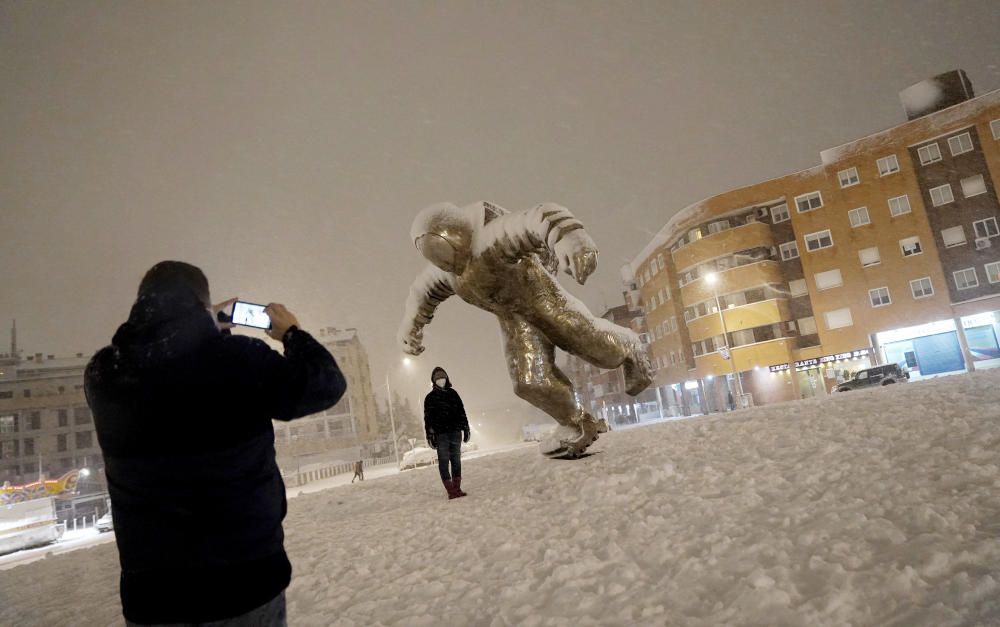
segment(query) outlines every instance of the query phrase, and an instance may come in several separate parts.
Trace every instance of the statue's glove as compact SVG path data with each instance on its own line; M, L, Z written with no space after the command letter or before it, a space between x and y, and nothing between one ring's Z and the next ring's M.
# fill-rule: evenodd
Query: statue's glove
M580 228L567 233L554 245L553 250L557 258L561 269L572 276L581 286L597 267L598 252L594 242L584 229Z
M423 330L413 325L409 331L401 334L399 339L403 346L403 351L408 354L416 356L421 354L424 350L422 343Z

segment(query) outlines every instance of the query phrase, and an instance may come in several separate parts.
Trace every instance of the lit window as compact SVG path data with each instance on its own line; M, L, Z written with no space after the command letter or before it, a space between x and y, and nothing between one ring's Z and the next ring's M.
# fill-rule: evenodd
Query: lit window
M841 328L848 327L853 325L853 321L850 308L844 308L823 313L827 328L830 330Z
M777 224L786 221L790 219L790 217L787 204L783 204L772 207L770 210L773 223Z
M942 239L945 247L948 248L966 244L966 237L963 225L956 226L941 230Z
M934 294L933 286L929 277L924 277L922 278L910 281L911 292L914 299L918 299L928 297Z
M927 165L941 160L942 158L938 144L935 142L918 148L918 157L922 165Z
M872 307L875 308L885 306L891 304L891 301L888 288L886 286L869 290L869 296Z
M841 286L843 283L841 273L839 269L835 269L813 274L816 285L818 290L825 290Z
M858 172L856 167L852 167L838 172L838 176L841 188L847 188L859 184L859 179Z
M1000 118L995 120L991 121L990 125L992 133L994 139L1000 139Z
M903 256L905 257L917 255L922 253L922 248L918 237L914 236L900 240L899 241L900 246Z
M954 201L954 196L950 184L945 184L929 190L933 206L935 207L950 203Z
M823 206L822 198L819 191L815 191L807 194L804 194L795 198L795 204L799 213L804 213L819 208Z
M807 250L811 252L834 246L831 233L828 229L823 231L806 235L804 239L805 239Z
M969 152L973 150L973 143L969 132L966 132L948 139L949 147L952 155L955 156Z
M960 290L970 289L979 285L978 280L974 266L966 269L954 272L953 275L957 289Z
M975 233L977 238L991 238L1000 235L1000 231L995 217L991 217L986 219L977 221L973 223Z
M800 257L799 256L799 252L797 246L797 242L795 240L784 243L779 246L782 260L786 261Z
M911 207L907 195L904 195L888 199L888 203L890 210L890 214L894 217L911 212Z
M870 219L867 207L859 207L849 211L849 220L852 227L857 227L870 224Z
M888 175L899 171L899 164L896 155L893 154L879 159L877 161L877 165L880 176L884 177Z
M992 284L1000 282L1000 262L993 262L991 263L985 264L985 268L988 280Z
M881 263L879 249L876 247L867 248L859 250L859 258L862 266L865 267L877 265Z
M976 175L961 180L961 185L964 198L967 198L986 193L987 190L984 179L982 175Z

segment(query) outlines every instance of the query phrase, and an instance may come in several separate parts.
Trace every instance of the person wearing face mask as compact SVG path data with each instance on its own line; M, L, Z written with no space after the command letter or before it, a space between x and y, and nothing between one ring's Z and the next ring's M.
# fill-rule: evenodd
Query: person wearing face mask
M466 496L465 492L461 490L461 444L470 440L471 432L463 403L458 393L453 387L445 370L440 367L435 367L432 372L432 390L426 395L424 403L424 417L426 438L431 447L437 450L440 476L450 499Z

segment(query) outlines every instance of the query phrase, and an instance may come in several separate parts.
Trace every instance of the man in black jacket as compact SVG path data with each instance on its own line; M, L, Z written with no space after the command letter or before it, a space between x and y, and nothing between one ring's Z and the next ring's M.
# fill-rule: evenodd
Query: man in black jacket
M282 521L286 512L285 487L275 460L273 420L291 420L334 406L346 389L345 379L330 353L299 327L295 316L280 304L270 304L266 310L273 324L267 333L284 344L284 357L261 340L228 334L229 325L218 325L202 270L183 262L167 261L155 265L144 277L128 320L118 328L111 345L98 352L87 366L84 386L104 458L121 567L120 593L127 624L198 623L236 618L239 624L285 625L284 591L291 579L291 566L283 547Z
M432 372L432 390L425 397L424 408L425 431L428 443L437 450L440 476L450 499L467 495L461 489L461 443L469 441L471 434L464 406L458 393L453 387L445 370L436 366ZM449 462L452 469L449 474Z

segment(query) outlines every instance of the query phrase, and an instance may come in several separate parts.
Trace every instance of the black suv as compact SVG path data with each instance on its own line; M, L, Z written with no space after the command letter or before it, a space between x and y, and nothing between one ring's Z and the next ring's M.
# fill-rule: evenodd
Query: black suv
M909 378L909 373L904 371L897 363L858 370L852 379L836 386L836 392L843 392L873 386L883 386L897 383L906 383Z

